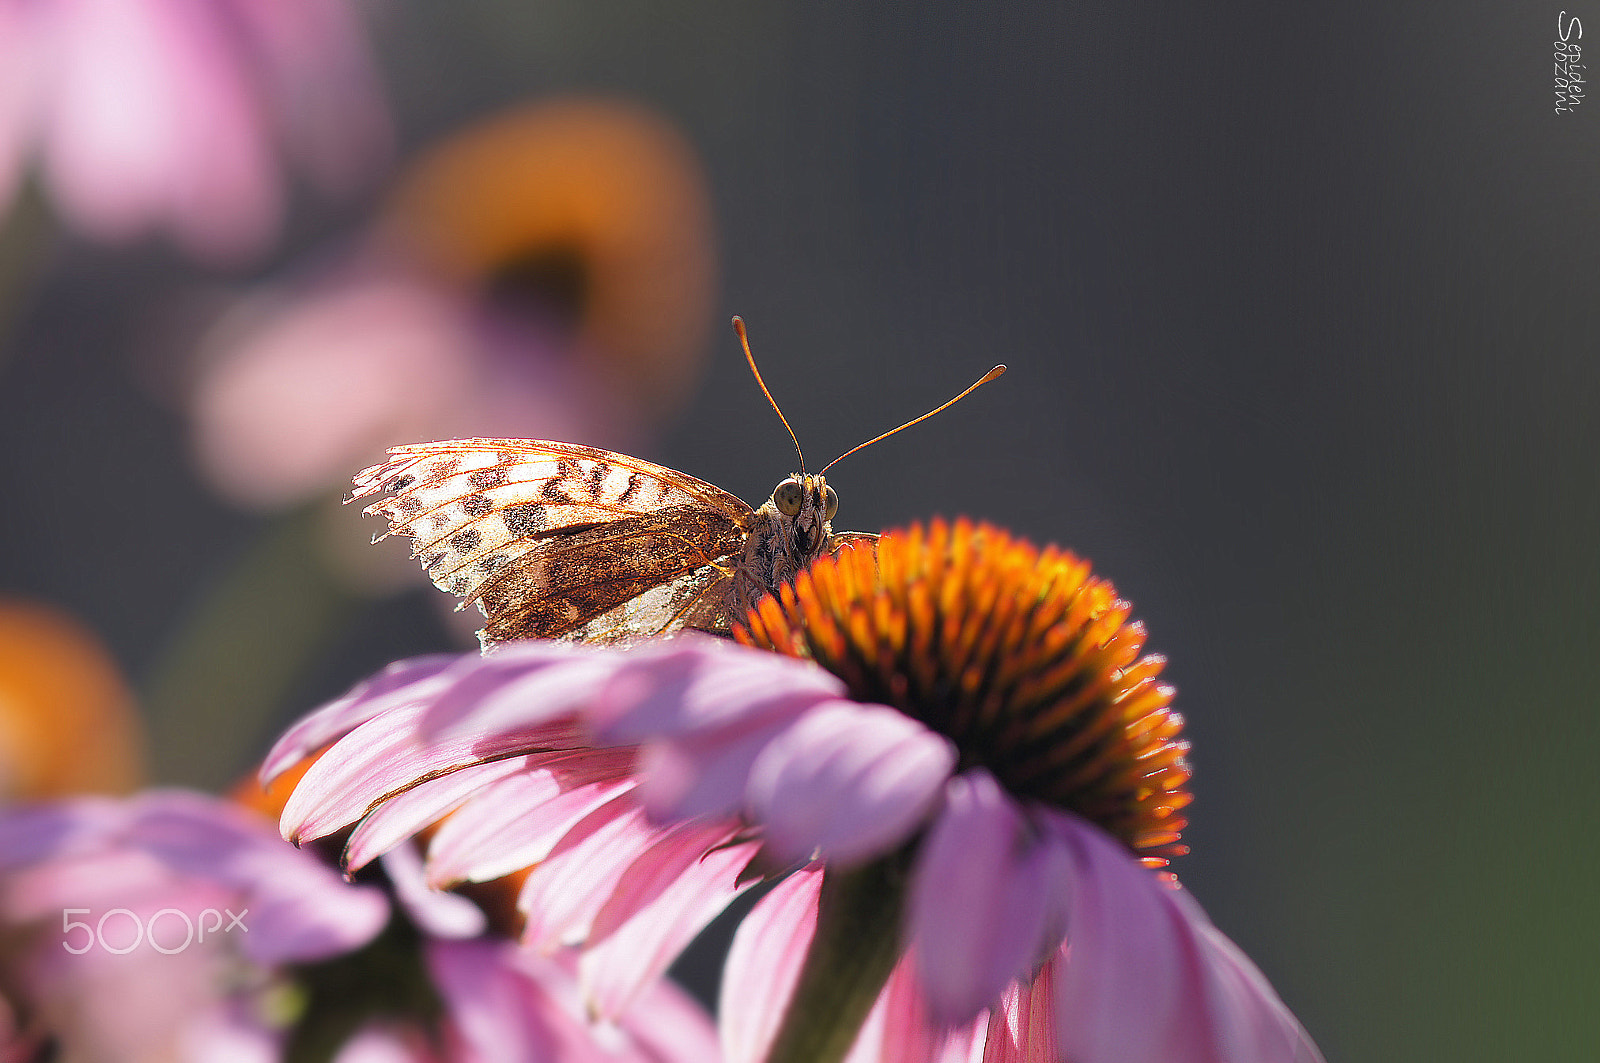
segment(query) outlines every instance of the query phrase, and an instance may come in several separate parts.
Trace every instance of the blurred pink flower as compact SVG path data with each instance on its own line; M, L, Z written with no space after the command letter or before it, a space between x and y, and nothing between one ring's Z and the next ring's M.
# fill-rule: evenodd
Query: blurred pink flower
M347 483L349 472L400 439L482 435L586 438L607 430L607 407L597 388L584 380L554 337L526 327L394 263L358 263L290 295L261 295L229 316L214 335L193 396L195 448L203 473L227 498L251 508L275 509L307 501Z
M388 905L377 889L352 887L310 857L277 844L255 816L192 793L153 792L124 801L89 799L11 809L0 816L0 922L9 945L3 959L8 995L74 1059L141 1062L174 1059L273 1059L274 1034L260 1017L273 995L275 968L283 963L314 961L359 947L379 932L388 917ZM228 931L235 913L243 922Z
M164 228L185 251L208 262L233 262L259 252L276 236L286 207L278 153L288 155L325 192L347 192L388 156L391 132L374 65L352 5L343 0L0 0L0 206L9 200L30 155L37 155L45 188L68 223L97 240L122 241Z
M384 931L385 946L363 959L391 917L391 905L379 887L350 885L312 856L284 845L259 816L200 794L150 792L122 802L89 799L13 810L0 816L0 983L19 1014L23 1037L53 1039L67 1058L84 1061L279 1060L302 1022L346 1006L352 987L379 973L389 996L378 1016L356 1011L344 1020L356 1031L338 1056L347 1063L404 1060L444 1063L561 1058L638 1063L716 1059L714 1034L702 1011L669 986L651 987L640 997L640 1022L596 1029L579 1006L571 956L537 957L478 937L483 919L464 898L426 893L407 880L417 871L407 849L392 851L383 868L413 926L423 931L410 960L395 949L414 935ZM418 990L403 988L407 963L444 1007L438 1019L410 1011ZM318 964L340 970L319 996Z
M224 496L252 508L278 509L348 488L349 474L401 440L483 436L551 438L637 450L688 394L703 355L716 274L708 194L693 150L672 125L641 107L619 101L572 99L515 107L468 126L410 164L377 222L336 263L248 299L224 317L203 346L192 393L195 448L202 471Z
M526 944L581 943L590 1004L605 1015L621 1009L728 900L761 874L818 856L829 869L859 866L920 840L908 888L904 937L914 1008L893 1012L886 1044L915 1034L930 1045L972 1044L985 1012L1028 1045L1077 1062L1316 1060L1316 1049L1262 977L1174 885L1143 867L1125 846L1076 814L1011 797L983 768L962 768L953 742L897 709L850 700L841 681L808 664L690 636L629 653L541 643L509 643L486 658L437 656L400 662L298 724L280 740L262 769L268 779L334 741L305 775L283 812L284 837L301 843L353 827L344 856L356 868L436 822L426 855L426 877L434 887L491 880L528 868L518 894ZM751 949L771 971L730 970L723 1022L733 1059L760 1059L803 948ZM806 917L802 903L778 930L797 941ZM868 1058L939 1058L880 1054Z

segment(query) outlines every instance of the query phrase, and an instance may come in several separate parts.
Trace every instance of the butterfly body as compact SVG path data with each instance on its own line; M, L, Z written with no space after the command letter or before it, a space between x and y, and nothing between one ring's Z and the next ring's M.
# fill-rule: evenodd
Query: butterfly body
M859 533L834 536L830 522L838 500L821 476L791 476L758 510L703 480L636 458L581 445L539 440L469 439L395 447L386 461L357 475L352 499L388 492L365 511L389 519L389 532L414 538L414 552L438 587L479 605L488 620L480 635L485 645L528 636L616 644L692 629L726 635L732 621L821 556Z
M743 559L734 572L733 607L740 615L783 584L792 582L796 575L815 560L834 549L837 542L830 523L838 501L823 477L795 473L776 487L770 499L751 514Z

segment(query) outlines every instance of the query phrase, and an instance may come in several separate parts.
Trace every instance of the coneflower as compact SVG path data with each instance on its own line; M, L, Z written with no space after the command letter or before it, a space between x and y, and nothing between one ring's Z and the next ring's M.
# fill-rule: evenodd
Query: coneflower
M284 814L284 836L304 840L354 828L345 855L354 867L441 820L426 852L430 881L439 887L515 876L525 944L579 943L594 1008L611 1015L745 884L799 867L751 913L729 958L720 1020L730 1061L762 1060L1057 1059L1083 1063L1312 1061L1318 1051L1260 974L1159 866L1179 852L1189 772L1160 657L1140 655L1145 635L1111 587L1068 553L1038 549L990 526L934 522L821 561L746 617L739 639L777 654L689 636L632 652L510 642L490 656L407 661L297 726L268 760L267 774L338 738L303 780Z

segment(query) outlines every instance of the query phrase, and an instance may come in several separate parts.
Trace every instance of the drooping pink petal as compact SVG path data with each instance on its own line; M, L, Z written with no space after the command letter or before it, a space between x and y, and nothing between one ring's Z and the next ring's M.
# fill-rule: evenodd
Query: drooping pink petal
M713 729L654 739L639 748L635 768L641 780L639 794L641 802L652 819L660 822L701 817L713 818L737 814L746 807L752 765L765 746L790 722L786 718L769 716L743 724L731 724Z
M0 873L53 857L75 855L99 846L105 837L125 824L127 815L120 802L107 798L86 797L70 801L9 808L0 817Z
M31 857L5 869L16 878L7 887L8 919L33 919L52 905L56 912L78 903L77 898L109 894L122 907L176 908L200 935L230 934L234 946L251 959L268 964L316 959L357 948L379 933L390 911L379 890L352 886L314 858L282 843L261 817L208 796L180 791L151 791L126 800L69 801L39 809L0 812L0 839L16 835L11 826L20 820L31 843L24 851ZM46 844L41 837L45 830L57 831L59 844Z
M394 708L426 704L450 683L446 673L461 660L458 654L438 654L412 658L392 663L374 675L356 684L349 692L297 721L274 743L259 772L263 786L314 752L377 716Z
M165 59L182 74L173 78L175 88L185 93L174 120L174 167L159 206L177 244L194 258L225 265L251 258L275 238L286 212L286 194L279 149L260 84L234 50L216 19L195 19L193 11L178 11L166 20L165 32L173 38L174 49Z
M279 826L285 839L297 845L331 834L358 821L382 801L400 793L418 781L485 761L471 751L472 742L430 748L422 745L416 737L415 726L426 707L410 706L391 711L364 723L339 740L310 767L286 803Z
M473 732L425 743L419 732L420 719L430 710L428 705L405 704L357 727L328 750L306 773L285 806L280 825L285 837L297 844L330 834L357 821L378 805L423 780L432 779L466 767L525 754L529 747L528 734L520 732L484 734Z
M729 644L713 638L684 637L658 648L634 652L597 695L585 716L598 745L626 745L706 731L731 724L746 728L764 719L792 719L816 703L842 695L843 683L822 669L770 653Z
M687 873L704 864L704 857L737 835L740 825L735 822L691 823L677 825L658 832L651 844L624 870L610 890L605 904L597 911L589 932L589 942L599 942L655 902Z
M487 927L487 919L482 909L463 896L433 889L424 881L422 856L413 845L404 845L389 851L382 859L384 869L399 901L412 921L426 934L440 938L471 938L482 934Z
M150 854L178 875L216 882L240 893L249 903L248 931L238 945L258 962L272 963L319 958L353 949L375 936L388 919L388 904L376 889L349 886L334 871L272 838L269 826L241 809L187 793L157 791L136 800L123 840Z
M948 740L892 708L832 700L812 708L771 741L752 764L748 802L754 818L765 825L767 843L781 858L803 859L820 850L832 864L848 865L885 851L909 837L937 800L955 762L955 750Z
M951 1029L933 1021L915 971L914 955L906 954L896 965L846 1059L846 1063L978 1063L984 1051L985 1017Z
M654 853L648 853L632 866L605 907L596 915L591 936L579 963L587 1004L596 1015L613 1019L623 1014L640 991L660 977L685 946L738 895L751 885L740 876L760 847L758 842L726 843L708 852L659 888L650 866ZM654 900L635 908L640 899L653 896ZM643 879L648 885L638 889L633 879Z
M668 979L660 979L639 994L628 1010L626 1020L642 1058L650 1063L669 1063L673 1060L681 1060L685 1063L717 1063L722 1056L715 1029L700 1005Z
M435 943L428 948L429 969L447 1004L456 1058L511 1063L690 1063L717 1063L719 1055L708 1020L684 994L668 986L654 986L641 997L638 1013L615 1025L587 1022L569 959L545 957L492 942Z
M200 1010L184 1023L179 1033L176 1057L186 1061L226 1060L230 1063L280 1063L284 1056L281 1031L265 1026L257 1015L244 1008L212 1007ZM147 1058L130 1054L120 1058Z
M345 867L352 872L357 871L372 860L386 853L496 781L527 772L532 755L526 755L463 768L420 784L385 802L362 820L351 834L344 853Z
M910 941L915 945L919 973L935 1018L946 1023L963 1023L994 1002L1012 979L1025 979L1061 938L1066 872L1062 855L1034 837L1017 805L986 771L975 770L950 781L945 805L919 851L909 898Z
M1057 1049L1054 1019L1054 983L1055 961L1044 965L1035 978L1008 986L997 1004L990 1010L984 1027L982 1063L1055 1063L1062 1058Z
M59 66L56 56L59 35L56 31L57 13L49 9L8 3L0 5L0 217L6 216L24 168L25 158L37 134L39 103L49 89L47 74Z
M823 874L822 865L813 863L786 878L761 899L739 925L725 961L718 1005L719 1027L724 1055L729 1063L761 1063L777 1031L795 987L815 931Z
M1071 861L1073 887L1069 895L1068 928L1070 948L1056 973L1056 1031L1064 1058L1088 1063L1321 1063L1320 1053L1256 967L1212 925L1196 903L1137 863L1120 844L1084 821L1063 813L1046 813L1045 823Z
M520 978L503 951L505 947L486 940L431 943L426 951L429 973L449 1012L454 1053L469 1059L525 1063L561 1059L563 1018L540 984Z
M718 1013L724 1053L729 1063L758 1063L765 1058L797 983L815 930L824 867L816 862L784 879L741 922L725 962ZM911 954L898 962L848 1054L845 1063L979 1063L984 1043L982 1021L949 1029L931 1021Z
M542 952L564 944L575 944L585 939L596 914L628 866L654 843L660 832L650 826L631 794L625 793L608 801L585 816L562 836L547 858L532 870L519 893L518 908L525 918L524 943Z
M454 675L455 682L437 696L430 712L421 720L420 733L430 741L451 742L474 735L538 735L551 724L593 704L604 683L621 666L621 658L544 640L530 640L502 645L485 657L465 657Z
M231 499L253 508L274 509L315 499L396 439L431 437L449 410L470 406L476 379L471 356L470 315L461 296L404 275L362 276L348 268L307 277L299 290L258 296L226 315L208 340L203 373L196 381L191 405L196 456L209 481Z
M333 1059L333 1063L442 1063L438 1056L427 1049L420 1031L407 1031L388 1025L371 1024L363 1028L345 1042Z
M390 130L369 53L348 0L44 0L0 5L0 205L6 203L28 153L40 155L45 189L68 221L97 239L122 240L159 228L200 259L231 263L260 250L280 227L285 199L279 154L287 151L326 191L348 191L388 156Z
M460 882L486 882L545 860L562 837L585 817L635 784L626 778L563 790L547 772L537 777L517 777L482 792L444 821L430 840L428 848L428 881L438 889Z
M64 905L108 909L114 906L153 912L181 900L189 912L230 904L237 909L238 892L213 881L181 879L149 854L123 843L118 833L105 835L94 847L75 851L68 855L52 855L37 864L7 871L4 889L0 893L0 920L17 924L45 921L61 925Z

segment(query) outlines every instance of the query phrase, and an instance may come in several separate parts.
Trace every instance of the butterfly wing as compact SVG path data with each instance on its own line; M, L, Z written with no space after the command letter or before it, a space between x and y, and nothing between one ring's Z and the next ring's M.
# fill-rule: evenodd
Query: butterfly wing
M629 456L575 444L538 440L469 439L393 447L386 461L357 475L352 499L388 493L365 511L389 519L389 533L412 537L414 550L437 587L478 604L489 620L481 634L485 643L529 636L615 643L687 628L720 632L727 628L726 584L742 553L752 511L741 499L694 477Z

